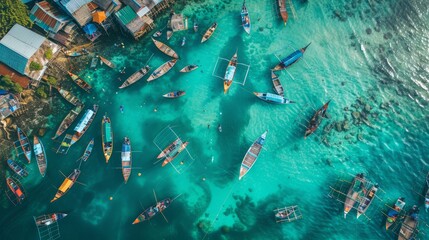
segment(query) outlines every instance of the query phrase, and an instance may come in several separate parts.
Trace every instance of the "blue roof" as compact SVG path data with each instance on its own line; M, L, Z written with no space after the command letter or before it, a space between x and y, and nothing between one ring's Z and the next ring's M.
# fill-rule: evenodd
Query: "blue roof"
M86 33L89 35L91 35L97 31L97 27L94 24L90 23L91 24L87 24L83 29L85 32Z

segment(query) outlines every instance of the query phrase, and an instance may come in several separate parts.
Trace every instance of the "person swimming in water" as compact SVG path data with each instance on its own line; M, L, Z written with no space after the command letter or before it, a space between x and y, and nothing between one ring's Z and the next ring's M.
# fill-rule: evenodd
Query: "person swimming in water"
M221 132L222 132L222 127L219 123L218 127L218 131Z
M122 105L121 104L120 109L121 113L125 112L124 111L124 109Z

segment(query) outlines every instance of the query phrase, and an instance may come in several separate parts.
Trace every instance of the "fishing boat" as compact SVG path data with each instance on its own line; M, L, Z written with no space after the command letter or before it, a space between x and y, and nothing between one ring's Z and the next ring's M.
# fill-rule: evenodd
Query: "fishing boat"
M21 186L10 177L7 177L6 180L6 182L9 188L15 196L18 202L19 203L20 203L25 199L25 195L23 191Z
M113 152L113 135L110 118L106 116L103 116L101 127L102 137L102 147L105 159L107 164Z
M385 225L387 231L391 225L394 224L394 223L399 215L400 211L401 212L405 205L406 204L403 197L399 197L395 204L393 208L389 209L388 213L387 214L386 224Z
M35 220L36 225L40 227L44 226L48 226L56 222L61 219L65 218L68 215L64 213L51 213L53 214L48 214L37 217Z
M241 164L240 171L239 180L241 180L248 172L252 167L256 161L261 151L266 138L266 135L268 131L265 131L250 147L246 153L243 159Z
M398 236L398 240L413 240L418 231L417 232L418 222L418 217L419 211L418 206L414 205L405 218L405 219L402 223Z
M69 134L66 134L56 152L56 153L67 154L69 149L70 149L71 145L71 143L73 135Z
M162 158L166 156L178 146L176 145L182 144L182 142L180 138L178 138L169 145L162 151L161 152L157 157L157 159Z
M150 69L149 65L146 65L146 66L140 69L125 80L123 84L119 87L121 89L129 86L134 83L138 81L148 73Z
M165 159L162 164L162 168L163 167L174 160L187 146L190 143L188 142L183 142L183 143L175 145L175 148L167 154Z
M124 180L126 184L128 180L131 173L132 163L132 156L131 145L130 141L128 137L125 137L122 146L121 156L122 166L122 172L124 179Z
M55 139L64 133L71 125L83 109L84 105L78 105L68 113L66 117L64 118L56 132L55 136L51 138L54 139Z
M229 89L233 81L234 76L235 76L237 61L237 50L236 52L232 57L229 62L227 67L226 70L224 78L224 93L226 93Z
M161 36L162 34L162 32L160 31L155 32L152 36L152 37L157 38Z
M285 98L282 96L276 94L268 93L262 93L254 92L255 95L260 99L267 102L271 103L282 104L286 104L295 103L295 102Z
M80 50L82 51L74 51L68 50L64 51L65 55L69 57L76 57L88 54L89 52L85 49Z
M87 92L90 93L90 92L92 88L88 83L75 74L74 74L70 72L68 72L69 75L74 82L80 87Z
M132 224L137 224L144 221L149 220L154 217L157 213L160 213L166 209L171 203L172 202L170 198L168 198L156 203L157 204L148 208L135 219Z
M365 188L366 178L365 180L364 175L365 174L361 173L356 175L348 191L345 202L344 203L344 217L345 219L347 215L350 210L351 210L358 199L362 192L366 191Z
M177 98L182 96L186 94L186 92L184 91L178 90L180 91L175 91L164 94L163 97L168 98Z
M85 163L91 154L94 146L94 138L92 138L90 142L88 144L82 157L81 158Z
M194 32L198 32L198 24L195 20L193 28L194 30Z
M45 152L45 149L42 142L41 141L37 136L34 136L34 140L33 149L35 154L38 167L40 172L43 178L45 176L47 167L47 156Z
M288 20L288 13L286 7L286 0L278 0L278 2L280 14L283 20L285 27Z
M19 143L24 153L24 155L28 162L29 164L31 161L31 151L30 144L29 140L27 136L22 129L18 128L17 127L17 132ZM18 151L16 148L18 155L19 155Z
M297 50L291 54L281 60L280 63L275 66L272 70L273 71L277 71L282 70L289 67L293 64L299 61L303 56L307 48L311 43L310 43L304 47L298 50Z
M49 202L53 202L65 195L71 188L77 180L81 172L79 169L74 169L74 171L67 177L65 179L61 185L58 189L57 194L56 192L55 197Z
M271 75L272 81L274 88L275 91L278 95L283 96L284 96L284 90L281 84L280 80L276 74L272 71L271 70Z
M186 37L183 37L181 45L183 47L186 43Z
M98 110L98 105L93 104L93 109L87 109L84 115L74 129L75 132L72 138L71 145L75 143L80 139L90 126L95 117Z
M216 21L215 23L213 23L210 27L205 33L202 38L201 43L202 43L208 40L212 35L216 29L218 25L217 25Z
M21 166L16 162L11 159L8 159L7 162L8 166L17 174L22 177L26 177L28 176L28 172L24 169L25 168Z
M315 131L316 131L320 124L323 118L325 117L328 106L331 100L330 100L322 106L313 116L310 121L308 127L307 127L305 132L304 139Z
M274 210L276 223L287 222L291 222L302 218L302 215L297 205L293 206L286 207L280 208L278 208Z
M157 48L162 52L167 55L173 58L178 59L179 57L177 53L170 47L164 43L160 41L156 40L153 37L152 40Z
M427 187L428 188L425 195L425 211L428 212L429 206L429 171L426 177L426 181Z
M76 106L82 104L80 100L69 91L63 89L58 87L57 89L61 96L66 100L72 104Z
M357 218L359 218L362 214L366 214L365 213L371 204L375 197L378 190L378 184L376 184L371 187L371 188L367 193L364 198L362 198L358 206L357 211Z
M108 66L109 67L113 69L116 68L116 65L111 62L105 58L101 56L98 56L102 62Z
M173 59L165 63L156 69L150 76L147 80L149 82L154 80L164 75L165 74L176 64L177 60L178 59Z
M250 35L251 25L249 14L246 6L245 5L245 1L243 1L243 4L241 12L241 18L243 27L245 31Z
M198 68L198 65L189 65L187 66L186 66L179 71L181 72L190 72Z

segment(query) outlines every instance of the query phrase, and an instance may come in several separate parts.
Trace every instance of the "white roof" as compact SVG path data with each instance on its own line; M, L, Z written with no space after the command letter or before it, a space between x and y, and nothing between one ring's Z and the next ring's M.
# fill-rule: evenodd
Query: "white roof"
M9 32L0 40L0 44L1 44L27 59L31 58L34 54L39 48L46 39L46 38L16 23Z
M130 152L122 152L121 155L121 160L124 161L130 161Z
M138 16L141 17L148 13L150 11L148 7L146 5L144 8L140 9L137 13Z
M85 127L88 123L94 113L92 110L88 109L85 113L84 117L81 120L74 129L76 131L80 133Z
M226 80L230 80L231 81L233 79L236 68L235 66L228 66L228 67L225 74L225 78Z
M35 155L37 155L43 153L40 142L39 144L34 145L34 149Z

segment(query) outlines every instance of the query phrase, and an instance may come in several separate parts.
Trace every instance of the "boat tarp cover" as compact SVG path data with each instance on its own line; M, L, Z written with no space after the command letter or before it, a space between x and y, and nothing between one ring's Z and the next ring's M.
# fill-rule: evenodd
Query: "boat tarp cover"
M40 143L35 145L34 146L34 151L36 155L43 153L43 151Z
M130 158L131 154L130 152L131 148L130 145L126 144L123 144L122 147L121 157L122 161L128 161L132 160Z
M228 67L225 74L225 79L231 81L233 79L236 68L235 66L228 66Z
M74 130L78 132L82 132L82 131L86 126L93 115L95 113L92 110L88 109L85 114L84 116L77 125L74 129Z
M106 143L111 142L112 138L111 140L111 124L107 122L105 123L104 124L104 142Z
M62 184L59 188L59 189L61 192L65 192L72 186L74 182L68 178L66 178Z
M270 93L266 93L266 99L269 100L273 101L274 102L283 103L283 97L275 94Z
M300 50L298 50L296 51L282 60L282 62L283 62L285 66L287 66L291 64L304 55L303 54Z

